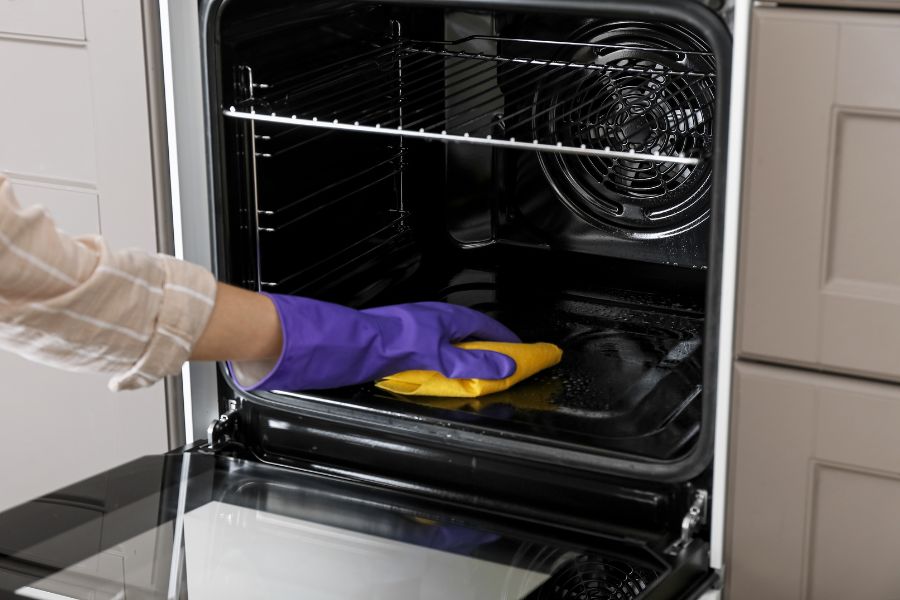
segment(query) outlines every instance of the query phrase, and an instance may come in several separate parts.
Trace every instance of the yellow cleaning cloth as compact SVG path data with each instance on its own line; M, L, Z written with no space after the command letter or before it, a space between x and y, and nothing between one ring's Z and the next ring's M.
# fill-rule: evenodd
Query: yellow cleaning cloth
M518 367L513 375L502 380L466 379L451 379L438 372L417 370L403 372L383 379L376 383L377 387L402 395L460 398L474 398L502 391L535 374L560 362L562 355L562 350L553 344L545 343L524 344L492 342L465 342L456 346L468 350L486 350L498 352L510 356Z
M486 410L495 405L508 405L523 410L548 412L558 409L554 399L559 397L563 390L563 383L555 379L525 381L514 390L506 390L492 394L483 398L475 398L412 396L395 395L399 399L422 406L451 411L467 410L479 413Z

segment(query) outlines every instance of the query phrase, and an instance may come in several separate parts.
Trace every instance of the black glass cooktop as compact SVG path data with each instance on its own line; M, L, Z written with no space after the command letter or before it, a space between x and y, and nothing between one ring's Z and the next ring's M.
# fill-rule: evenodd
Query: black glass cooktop
M155 599L160 598L259 598L439 600L614 598L622 600L641 597L665 578L668 566L648 551L534 523L526 527L509 519L453 509L421 498L253 462L196 452L144 458L0 514L0 596L19 598Z

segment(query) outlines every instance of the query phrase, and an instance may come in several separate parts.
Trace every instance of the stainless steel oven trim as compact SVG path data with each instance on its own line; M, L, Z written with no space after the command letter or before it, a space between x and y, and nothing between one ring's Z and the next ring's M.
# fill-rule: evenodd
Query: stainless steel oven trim
M170 172L170 154L178 150L169 148L167 117L166 89L163 73L163 30L161 24L159 3L153 0L141 0L142 11L146 76L147 82L151 152L155 205L155 221L157 236L157 250L163 254L175 255L177 241L175 233ZM167 440L170 450L185 444L185 425L184 382L181 375L165 377L164 382L166 405Z
M743 178L743 156L751 15L753 0L736 0L734 7L733 49L728 150L725 201L720 292L720 320L716 374L717 384L712 495L710 511L711 530L710 565L713 569L722 570L724 566L724 550L726 524L729 444L736 298L740 221L740 207Z
M205 129L203 117L203 83L200 61L200 41L199 16L196 4L177 0L146 0L157 3L161 27L160 35L161 73L165 90L165 122L168 147L168 164L159 167L166 170L171 184L171 208L175 256L215 271L212 250L215 246L211 216L208 182ZM211 363L189 363L182 369L180 387L182 420L170 422L170 439L182 438L187 442L203 438L209 422L219 414L216 366Z

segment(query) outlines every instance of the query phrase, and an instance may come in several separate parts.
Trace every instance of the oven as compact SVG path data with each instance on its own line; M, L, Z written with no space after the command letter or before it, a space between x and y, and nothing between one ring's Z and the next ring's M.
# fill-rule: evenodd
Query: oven
M220 280L254 290L307 296L358 307L427 300L460 304L488 313L529 341L554 342L564 350L561 364L509 390L478 399L410 398L363 385L333 390L240 391L224 364L215 372L215 416L205 438L162 457L148 457L2 516L43 522L53 509L71 526L22 540L0 565L0 587L67 593L81 588L146 597L483 598L696 598L718 587L720 571L721 472L730 338L734 217L728 209L739 156L734 139L731 8L693 0L376 0L204 0L198 14L211 262ZM73 536L95 526L107 531L101 545L73 555ZM106 490L102 502L73 502L100 488Z
M279 409L341 423L365 436L396 435L447 450L518 456L537 466L561 465L597 474L651 477L658 482L687 481L705 471L711 454L716 335L725 151L718 121L726 122L730 45L727 27L714 12L695 2L643 4L624 10L604 1L550 5L405 3L229 3L207 6L207 71L213 207L218 273L227 282L264 291L305 295L357 307L426 300L460 303L494 315L528 341L550 341L563 347L561 366L479 406L437 400L413 402L365 386L326 392L236 394L254 410Z

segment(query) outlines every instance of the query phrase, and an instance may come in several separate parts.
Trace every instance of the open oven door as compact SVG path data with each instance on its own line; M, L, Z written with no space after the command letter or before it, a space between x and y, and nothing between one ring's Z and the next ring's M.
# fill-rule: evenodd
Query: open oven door
M706 566L705 545L700 540L675 557L656 552L642 544L477 511L404 492L201 451L146 457L0 514L0 597L41 599L186 598L197 599L260 598L436 600L503 600L697 598L714 585L715 577Z

